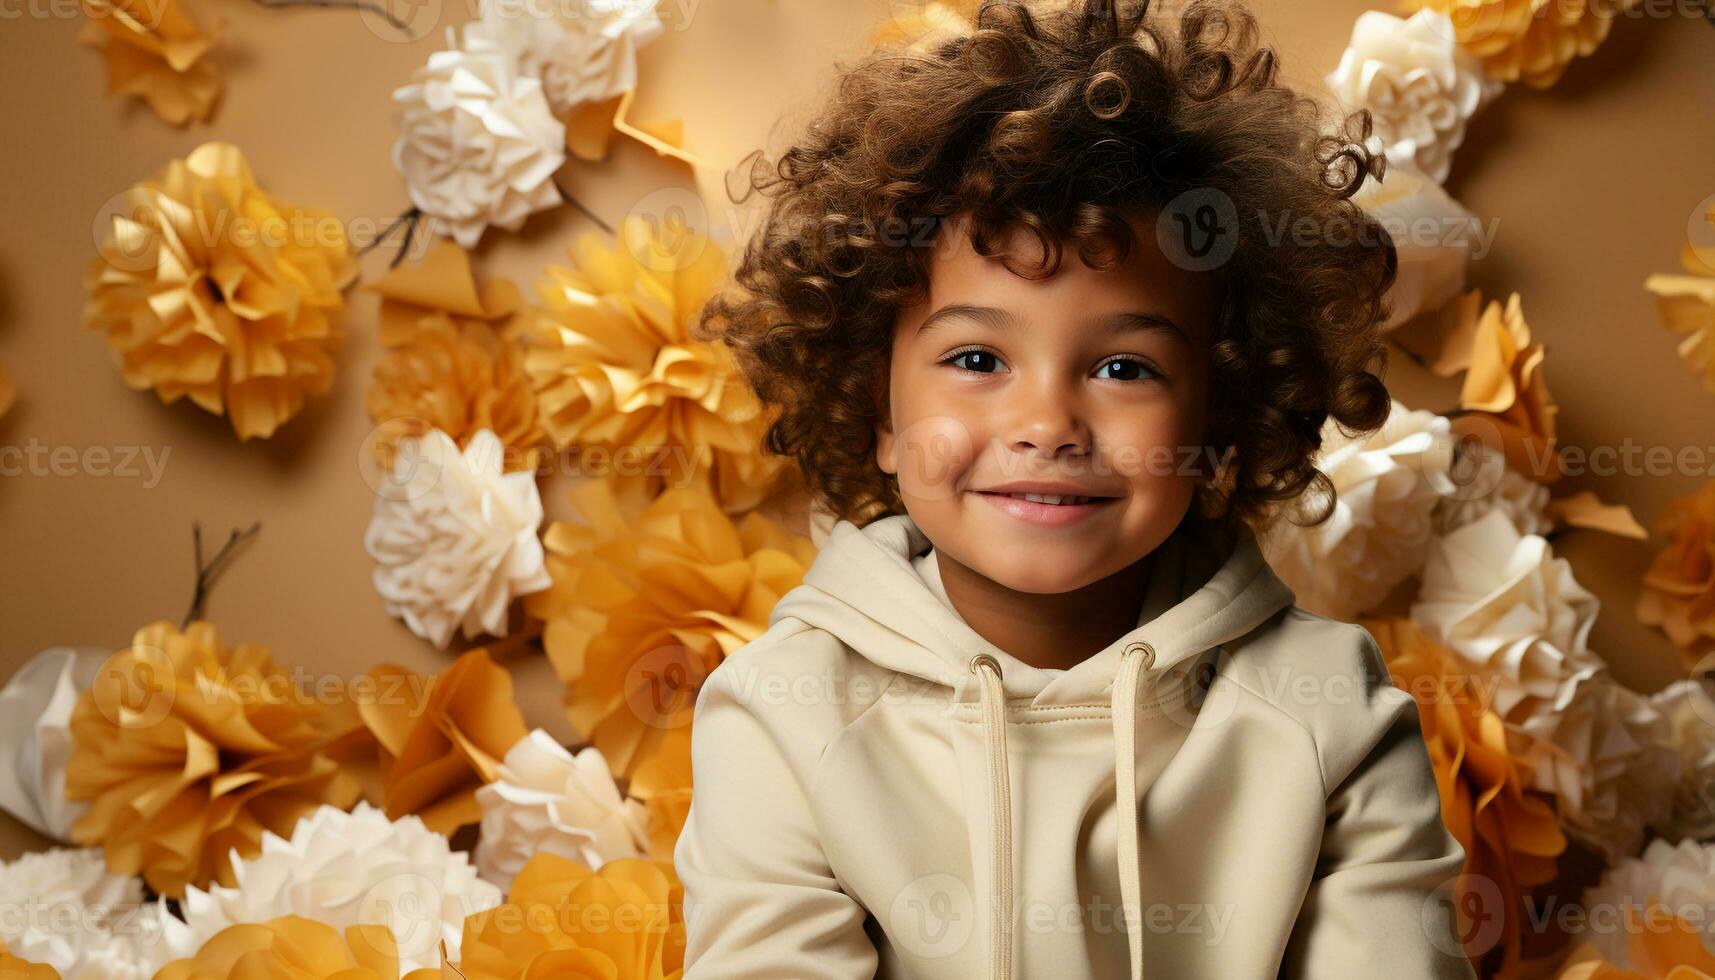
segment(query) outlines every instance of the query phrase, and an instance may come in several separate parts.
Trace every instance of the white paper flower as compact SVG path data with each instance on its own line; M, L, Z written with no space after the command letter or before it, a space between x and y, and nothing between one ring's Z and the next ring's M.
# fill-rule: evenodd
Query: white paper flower
M537 728L508 751L497 780L478 789L476 795L483 811L475 861L482 876L505 890L532 855L545 851L578 860L593 869L613 859L645 857L649 845L643 804L623 799L603 754L591 745L572 755L546 732Z
M388 925L397 939L400 971L440 966L438 944L445 939L450 958L457 959L464 917L502 904L501 890L478 877L465 852L452 850L446 837L427 829L414 814L392 822L379 810L362 801L350 813L325 805L295 826L290 841L264 832L259 856L249 860L233 859L236 887L188 888L180 910L197 946L230 924L264 922L282 915L299 915L341 929L360 924Z
M61 849L27 854L0 867L0 891L6 912L0 916L0 937L15 956L54 967L65 980L146 980L176 955L164 942L160 906L145 902L141 879L109 873L100 849Z
M637 87L637 56L639 49L665 32L665 27L657 12L658 0L584 0L576 4L543 3L539 0L481 0L478 20L466 27L467 47L473 35L500 45L512 53L521 73L540 79L553 112L562 116L576 107L612 98Z
M1675 784L1671 814L1661 828L1662 835L1670 839L1691 838L1702 839L1715 838L1715 698L1712 694L1712 682L1701 677L1677 680L1650 698L1651 702L1666 718L1671 729L1667 746L1673 750L1680 769Z
M70 825L88 808L86 803L71 803L64 798L65 768L71 752L70 715L80 693L92 686L98 669L113 651L96 647L77 648L55 647L42 652L19 668L0 693L0 808L40 833L60 841L70 841Z
M1487 75L1480 61L1457 44L1454 26L1445 14L1425 7L1406 20L1378 11L1366 11L1357 18L1350 43L1336 69L1325 78L1330 89L1350 109L1370 109L1391 165L1408 164L1438 184L1446 181L1454 151L1462 144L1469 119L1504 88L1501 82Z
M1530 702L1528 715L1509 724L1511 749L1520 759L1528 787L1554 795L1557 815L1568 834L1605 856L1609 863L1638 853L1647 827L1661 827L1670 815L1679 772L1679 754L1670 744L1671 725L1649 700L1618 683L1604 669L1564 687L1561 701Z
M465 637L507 634L509 605L515 596L538 591L552 584L537 531L544 515L533 472L503 473L505 447L491 430L478 430L462 452L447 433L433 428L420 439L402 439L390 481L378 490L373 515L365 536L365 546L377 565L372 578L389 614L402 617L412 631L444 649L460 623Z
M1570 700L1569 685L1604 668L1604 663L1587 649L1588 635L1599 606L1597 598L1575 582L1568 561L1554 557L1545 538L1520 534L1501 510L1494 511L1432 542L1419 596L1409 615L1432 637L1480 671L1493 675L1496 681L1494 708L1504 719L1515 722L1536 710L1528 699L1565 704Z
M1266 558L1297 595L1299 606L1332 618L1348 620L1375 607L1398 584L1422 569L1432 532L1430 518L1453 453L1449 421L1429 411L1411 411L1395 400L1383 428L1358 441L1346 436L1332 420L1325 428L1317 465L1334 484L1337 505L1328 520L1320 525L1300 526L1283 519L1269 529L1263 542Z
M1589 940L1599 947L1608 963L1636 970L1648 966L1630 962L1625 917L1621 910L1628 906L1636 908L1641 916L1648 903L1659 903L1669 913L1684 919L1699 934L1706 950L1715 953L1715 932L1709 928L1708 915L1715 906L1715 845L1684 841L1675 844L1659 838L1651 842L1641 857L1624 859L1606 871L1600 881L1586 890L1583 901L1590 917ZM1643 928L1663 928L1659 917L1642 917Z
M1546 514L1551 495L1548 486L1530 479L1506 466L1504 458L1499 452L1485 448L1481 443L1473 442L1464 448L1465 456L1456 466L1456 470L1471 475L1468 481L1455 480L1457 486L1443 497L1433 517L1437 533L1446 534L1473 522L1493 510L1500 510L1521 535L1545 535L1554 528L1554 521Z
M512 51L478 34L468 37L465 44L433 53L410 84L394 90L394 99L404 107L401 129L393 151L394 164L407 182L413 204L425 214L444 223L461 247L474 248L489 224L516 232L530 213L558 206L562 200L552 178L565 160L565 126L552 114L540 80L518 72Z
M1467 267L1474 254L1480 255L1492 242L1492 229L1485 229L1481 219L1449 195L1438 183L1404 168L1388 170L1382 182L1368 177L1352 199L1387 231L1397 251L1398 267L1395 282L1387 293L1388 311L1380 329L1387 332L1422 314L1439 309L1465 291ZM1371 149L1379 143L1372 138Z

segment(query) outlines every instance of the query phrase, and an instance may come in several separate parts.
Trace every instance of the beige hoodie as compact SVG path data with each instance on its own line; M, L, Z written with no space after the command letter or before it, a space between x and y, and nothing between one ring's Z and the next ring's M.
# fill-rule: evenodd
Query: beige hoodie
M1441 822L1437 789L1412 697L1395 687L1368 632L1303 611L1261 556L1250 531L1223 548L1191 517L1156 551L1139 625L1070 670L1037 669L993 646L963 621L945 597L931 544L906 514L867 524L838 523L802 584L777 602L767 631L714 669L699 692L693 730L694 798L675 855L688 924L685 980L846 978L1266 978L1471 978L1445 897L1465 855Z

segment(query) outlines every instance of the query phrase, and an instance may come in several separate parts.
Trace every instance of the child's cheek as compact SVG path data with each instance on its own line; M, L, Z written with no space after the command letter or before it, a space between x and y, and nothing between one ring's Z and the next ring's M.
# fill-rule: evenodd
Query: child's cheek
M961 419L948 415L928 415L914 421L900 431L894 444L895 460L901 493L907 499L928 500L952 499L962 488L962 479L975 460L978 438Z

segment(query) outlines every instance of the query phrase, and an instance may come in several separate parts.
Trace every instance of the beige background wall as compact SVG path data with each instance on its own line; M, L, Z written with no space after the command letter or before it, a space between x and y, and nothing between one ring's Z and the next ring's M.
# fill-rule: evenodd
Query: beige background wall
M243 147L263 187L295 204L318 206L373 228L406 208L406 192L389 159L395 128L390 92L444 42L445 26L467 20L473 0L440 0L438 28L402 44L347 10L267 9L244 0L193 0L198 15L229 17L228 89L212 123L172 129L139 104L106 97L100 55L77 44L76 6L64 0L0 0L0 114L7 148L0 160L0 357L17 376L21 401L0 425L0 446L144 447L167 459L157 486L142 477L29 475L0 477L0 679L49 645L122 646L141 624L184 615L192 591L191 521L202 520L208 540L259 520L263 530L220 582L207 611L228 640L265 642L283 664L350 677L387 660L432 673L449 660L382 612L361 540L371 501L356 460L367 425L362 399L376 354L374 295L354 289L336 388L270 440L239 444L225 420L124 387L99 336L80 328L81 272L95 248L91 224L108 197L210 138ZM1495 252L1472 271L1487 293L1522 292L1528 319L1549 350L1549 381L1562 406L1561 434L1568 445L1715 446L1715 402L1679 362L1641 284L1647 273L1677 271L1677 247L1693 208L1715 188L1715 27L1685 13L1621 20L1608 44L1547 94L1514 88L1479 118L1448 186L1474 212L1500 222ZM682 116L691 148L724 165L782 141L830 81L834 59L854 55L891 9L887 0L703 0L643 54L637 119ZM1592 639L1626 682L1654 691L1679 669L1665 640L1633 619L1637 583L1656 546L1572 532L1555 543L1605 605ZM1256 8L1291 77L1312 85L1334 66L1365 0L1256 0ZM563 183L611 222L661 186L690 186L684 171L624 141L604 165L568 165ZM512 276L528 291L544 263L562 261L565 242L593 226L570 208L532 218L520 234L490 233L477 254L480 273ZM1631 505L1645 525L1705 475L1588 477L1567 483ZM516 666L528 718L567 738L552 675L540 659ZM1396 356L1388 380L1412 407L1450 409L1458 390ZM44 844L0 814L0 856ZM363 260L365 281L385 271L385 248ZM559 489L548 489L550 513L564 510Z

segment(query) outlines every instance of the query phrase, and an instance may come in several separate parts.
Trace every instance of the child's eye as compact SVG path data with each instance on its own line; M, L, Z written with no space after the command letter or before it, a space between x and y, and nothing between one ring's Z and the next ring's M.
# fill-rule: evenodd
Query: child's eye
M1118 357L1105 362L1097 368L1097 376L1109 380L1132 381L1146 380L1160 375L1149 364L1142 360L1132 357ZM1103 374L1110 369L1117 369L1111 373Z
M993 352L979 348L972 348L955 352L942 359L941 363L950 364L959 369L970 373L983 374L996 373L1005 368Z

